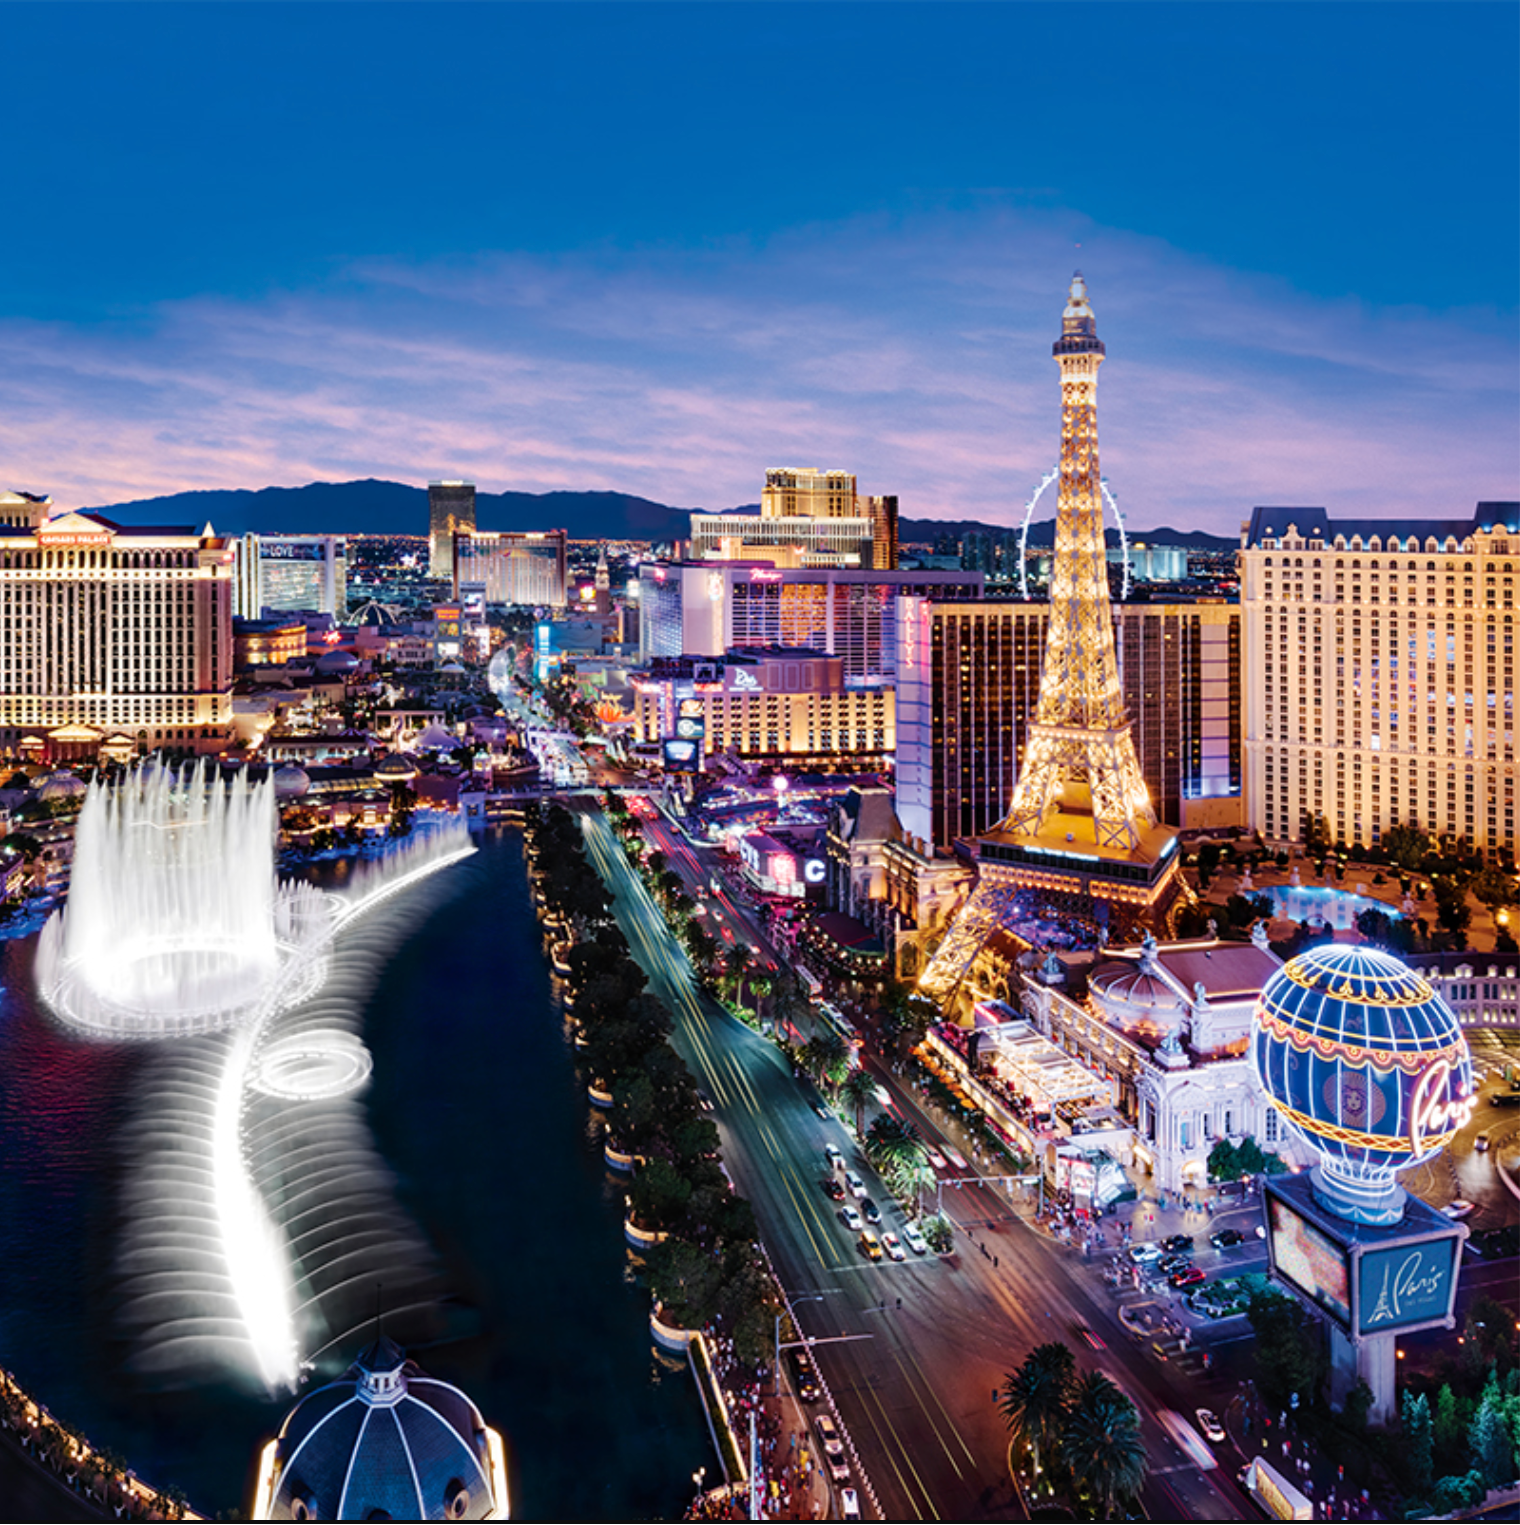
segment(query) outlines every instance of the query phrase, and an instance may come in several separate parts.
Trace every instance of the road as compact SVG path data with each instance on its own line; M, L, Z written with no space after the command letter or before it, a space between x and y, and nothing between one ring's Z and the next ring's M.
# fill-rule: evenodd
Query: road
M1006 1468L1007 1433L991 1394L1034 1344L1063 1338L1076 1347L1080 1365L1104 1369L1136 1400L1154 1473L1144 1498L1152 1518L1242 1519L1245 1503L1228 1477L1234 1466L1200 1474L1151 1416L1162 1407L1190 1414L1204 1399L1193 1375L1142 1356L1119 1322L1095 1272L1012 1216L1006 1199L981 1186L962 1190L954 1207L959 1220L995 1224L962 1238L957 1254L902 1262L866 1262L820 1187L828 1142L841 1148L883 1210L885 1228L901 1229L903 1216L838 1120L821 1118L780 1052L698 991L685 957L600 814L583 817L590 856L613 890L618 917L635 955L677 1020L674 1042L714 1101L728 1167L738 1190L749 1199L801 1330L810 1338L871 1337L816 1346L815 1359L854 1445L882 1516L903 1519L1022 1519L1026 1514ZM1099 1333L1107 1348L1091 1351L1073 1336L1083 1322ZM877 1076L899 1107L912 1106L895 1077L882 1071Z

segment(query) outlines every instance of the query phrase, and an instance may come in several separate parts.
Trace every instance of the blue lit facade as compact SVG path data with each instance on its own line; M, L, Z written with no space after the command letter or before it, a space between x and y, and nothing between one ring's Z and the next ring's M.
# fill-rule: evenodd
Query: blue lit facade
M1334 944L1313 949L1290 962L1267 982L1254 1015L1251 1045L1252 1068L1289 1129L1321 1158L1315 1173L1316 1196L1338 1215L1369 1224L1398 1222L1405 1201L1394 1174L1432 1156L1449 1142L1470 1115L1474 1093L1471 1059L1458 1020L1427 979L1390 955L1371 948Z

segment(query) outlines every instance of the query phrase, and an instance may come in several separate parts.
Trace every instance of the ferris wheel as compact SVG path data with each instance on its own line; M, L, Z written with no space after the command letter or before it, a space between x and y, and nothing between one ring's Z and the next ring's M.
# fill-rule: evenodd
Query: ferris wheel
M1055 466L1048 471L1034 490L1025 505L1019 540L1019 580L1021 597L1026 600L1031 598L1027 575L1028 534L1034 511L1041 496L1059 478L1059 467ZM1103 498L1112 514L1120 535L1122 578L1120 601L1127 600L1131 583L1131 560L1127 534L1122 514L1106 477L1100 480Z

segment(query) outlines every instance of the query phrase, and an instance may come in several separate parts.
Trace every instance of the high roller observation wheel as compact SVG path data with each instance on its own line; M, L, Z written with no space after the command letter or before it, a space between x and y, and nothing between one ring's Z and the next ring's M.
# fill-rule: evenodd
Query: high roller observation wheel
M1031 598L1027 576L1028 533L1035 508L1041 496L1059 476L1059 466L1054 466L1047 472L1026 502L1019 538L1019 581L1021 598L1028 602ZM1121 557L1122 577L1120 602L1127 600L1131 584L1131 559L1124 519L1106 478L1100 478L1100 484L1103 497L1112 514L1121 538Z

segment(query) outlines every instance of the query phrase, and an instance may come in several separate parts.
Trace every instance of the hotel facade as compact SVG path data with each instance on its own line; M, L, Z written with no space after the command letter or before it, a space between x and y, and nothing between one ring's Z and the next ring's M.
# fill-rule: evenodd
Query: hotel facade
M233 665L232 614L234 549L231 539L185 526L121 526L97 514L67 513L49 520L45 500L30 500L24 508L9 504L0 524L0 755L52 761L163 749L215 753L227 746L231 734Z
M898 602L898 696L897 811L905 831L942 849L991 829L1007 811L1038 699L1049 606L1008 601L945 601L905 597ZM1122 689L1141 772L1160 819L1181 828L1229 827L1244 824L1241 754L1242 720L1241 610L1234 603L1115 605L1112 616Z
M1516 583L1520 575L1520 502L1481 502L1468 520L1332 520L1323 508L1257 508L1242 530L1240 563L1247 672L1245 755L1249 825L1280 847L1302 839L1311 821L1322 817L1331 841L1375 846L1390 826L1407 822L1486 852L1513 852L1515 844L1515 657Z

